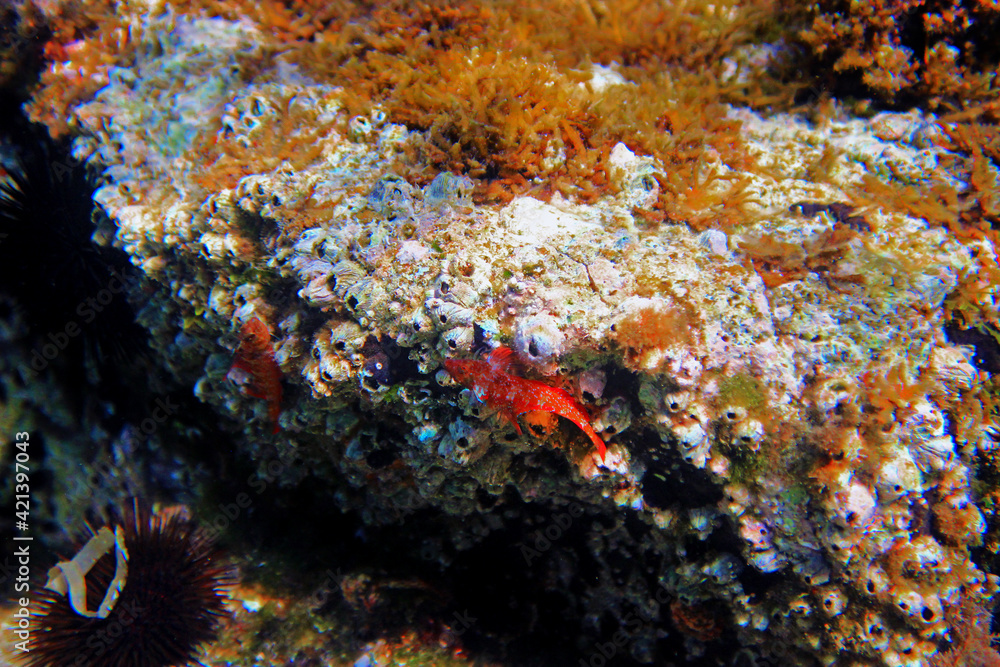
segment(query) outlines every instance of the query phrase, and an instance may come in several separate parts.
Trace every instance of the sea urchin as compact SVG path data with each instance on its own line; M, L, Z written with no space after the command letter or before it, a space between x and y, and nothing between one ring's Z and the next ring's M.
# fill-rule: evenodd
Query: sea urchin
M24 663L29 667L170 667L199 664L196 656L201 645L215 639L232 573L206 533L197 527L182 509L169 509L155 514L136 504L125 511L123 519L112 527L101 528L73 560L60 563L49 572L49 580L34 611L31 635Z

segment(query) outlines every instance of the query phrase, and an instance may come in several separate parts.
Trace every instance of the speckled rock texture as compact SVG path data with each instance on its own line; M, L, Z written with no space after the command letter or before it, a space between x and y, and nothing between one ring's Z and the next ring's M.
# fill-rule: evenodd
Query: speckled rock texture
M951 343L944 333L946 300L996 249L987 238L971 242L892 199L864 198L870 183L935 181L963 190L963 175L949 172L936 118L919 113L884 113L867 120L836 115L822 123L730 107L729 115L758 164L750 171L706 150L689 201L742 183L736 224L711 224L734 211L701 209L697 224L668 219L653 225L638 212L653 209L673 167L618 142L607 154L608 193L589 201L525 192L500 203L483 200L484 180L443 170L427 180L408 179L390 165L422 161L429 139L378 111L354 117L345 111L351 90L314 81L290 64L273 59L269 75L246 84L234 69L257 49L254 28L221 18L136 17L145 39L128 66L113 69L106 84L70 110L79 128L74 152L106 175L95 199L117 225L117 241L146 276L148 303L140 317L172 372L223 418L241 426L243 453L259 460L293 454L302 465L283 468L280 484L292 486L308 475L328 484L322 501L361 512L370 525L388 525L427 510L456 521L451 540L460 547L484 540L505 490L529 502L579 503L610 526L586 543L602 574L583 583L581 602L593 624L650 605L655 584L670 592L670 632L681 632L692 657L723 635L786 664L921 666L949 638L950 620L962 604L984 604L998 584L969 558L986 529L970 479L973 456L994 446L985 374L973 365L973 349ZM522 435L442 369L443 358L472 358L502 343L514 349L514 373L564 388L585 406L609 450L603 463L579 428L540 412L525 416ZM266 400L248 396L230 372L241 326L255 315L268 325L284 386L278 432L272 436ZM633 659L654 662L658 628L650 624L629 641ZM615 554L651 553L630 569ZM236 186L219 187L213 177L225 171Z

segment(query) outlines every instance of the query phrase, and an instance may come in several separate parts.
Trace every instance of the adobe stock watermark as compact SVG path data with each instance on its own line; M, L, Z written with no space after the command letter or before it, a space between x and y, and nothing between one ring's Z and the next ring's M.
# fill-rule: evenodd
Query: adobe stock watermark
M76 170L83 168L87 157L85 156L81 158L71 154L62 155L63 159L50 159L49 164L48 172L55 184L61 184Z
M247 512L253 506L253 497L247 491L240 491L232 498L231 502L218 504L218 511L212 518L199 522L212 540L216 539ZM255 495L259 496L289 468L294 465L301 465L302 461L297 454L282 451L277 457L266 462L259 470L252 473L246 478L246 485Z
M16 565L11 559L9 555L6 555L2 563L0 563L0 591L6 586L7 582L11 580L16 571Z
M110 279L106 286L94 295L81 301L74 310L79 319L70 319L61 329L47 333L47 341L32 351L26 367L22 366L36 375L45 370L69 345L72 340L83 333L81 322L85 325L91 324L114 300L117 295L125 293L129 286L128 279L112 268Z
M95 491L114 487L122 478L122 473L120 469L107 459L100 459L89 464L87 474L83 481L86 487ZM162 424L179 411L180 406L172 401L169 396L156 398L146 416L134 427L145 435L150 436L158 430Z
M156 432L160 426L179 410L180 406L172 402L169 396L165 397L159 397L154 400L152 408L146 417L138 423L137 427L144 435L149 436Z
M621 618L622 625L607 642L595 642L593 649L588 658L579 658L578 667L603 667L610 661L622 650L626 648L634 641L639 638L641 630L654 628L657 614L652 614L651 618L645 616L640 608L636 607ZM661 580L653 593L653 597L658 609L664 605L668 605L674 600L674 596L667 590Z
M343 582L346 576L339 567L335 570L327 569L324 574L324 580L313 592L309 599L311 609L315 610L320 608L332 599L334 590L343 592ZM450 634L455 637L460 637L475 625L479 619L472 616L468 609L460 611L453 611L449 624Z
M324 572L325 579L313 592L310 598L310 605L312 609L318 609L330 601L334 590L341 590L341 583L345 576L339 566L335 571L328 569Z
M27 652L30 641L31 616L30 612L31 600L30 565L33 536L28 533L31 526L31 473L30 436L28 432L21 431L15 434L17 452L14 457L14 469L11 478L14 482L15 500L14 525L19 534L15 534L12 539L14 545L13 556L17 561L17 569L14 590L20 595L15 598L18 607L12 616L17 619L16 626L12 625L12 631L21 641L13 644L19 652ZM5 571L4 582L8 578Z
M98 667L107 662L101 658L142 614L145 610L136 600L125 603L119 602L123 605L120 610L116 609L115 616L105 625L96 631L87 639L86 646L87 650L77 655L73 662L67 664L73 667Z
M578 503L572 501L566 510L554 513L547 525L534 531L525 542L521 542L517 544L527 565L531 565L532 561L538 558L552 547L554 543L560 539L572 525L575 520L584 515L584 507Z
M431 503L414 489L408 488L404 490L407 501L406 505L397 509L398 515L396 522L396 526L403 526L407 518L417 513L418 511L432 507Z
M245 483L249 490L239 492L228 502L217 504L218 511L210 518L200 522L212 538L216 539L247 512L253 505L255 496L259 496L291 467L305 465L297 453L283 451L262 465L259 469L248 476ZM405 489L407 505L397 509L395 525L402 526L408 518L421 510L432 506L430 502L413 489Z

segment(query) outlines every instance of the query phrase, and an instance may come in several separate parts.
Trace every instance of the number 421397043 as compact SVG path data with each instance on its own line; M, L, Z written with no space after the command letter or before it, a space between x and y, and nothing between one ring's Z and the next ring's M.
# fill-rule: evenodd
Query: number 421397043
M26 528L29 512L29 474L30 470L27 464L30 458L28 453L29 441L29 434L25 432L17 432L16 437L15 448L19 451L15 452L15 515L19 522L18 525Z

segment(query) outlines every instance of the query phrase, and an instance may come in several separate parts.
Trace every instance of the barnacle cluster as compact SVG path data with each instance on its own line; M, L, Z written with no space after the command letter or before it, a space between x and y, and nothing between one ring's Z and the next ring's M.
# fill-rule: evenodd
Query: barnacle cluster
M376 527L425 511L439 513L457 552L482 544L526 504L574 500L602 522L570 528L604 576L573 601L593 630L651 608L650 591L662 587L673 597L630 641L634 659L652 663L665 623L677 630L688 656L723 649L719 637L735 636L747 650L795 664L920 666L948 643L957 613L984 605L998 584L973 557L987 528L973 481L975 458L993 450L997 401L971 351L947 337L947 322L997 327L995 154L974 131L917 111L851 119L836 107L818 123L719 103L721 87L734 103L761 81L755 59L738 45L752 34L754 4L718 3L680 11L659 3L580 3L547 12L510 3L401 6L294 15L282 3L204 7L190 1L169 12L131 15L141 26L100 89L58 89L55 68L36 99L36 116L47 98L69 99L77 153L107 174L96 198L118 226L117 240L152 284L142 319L172 371L244 432L244 454L294 453L305 465L284 468L282 485L317 476L340 507ZM536 414L525 417L522 437L441 369L442 358L471 356L500 342L515 350L516 373L564 388L591 409L591 423L609 445L602 465L576 430ZM225 381L238 324L254 313L269 322L287 389L278 435L262 437L263 408ZM550 544L538 556L566 581L580 572L568 551ZM685 49L663 36L684 27L707 40ZM583 26L569 45L557 32L570 19ZM507 45L498 26L531 36ZM428 537L430 553L444 564L446 548Z

